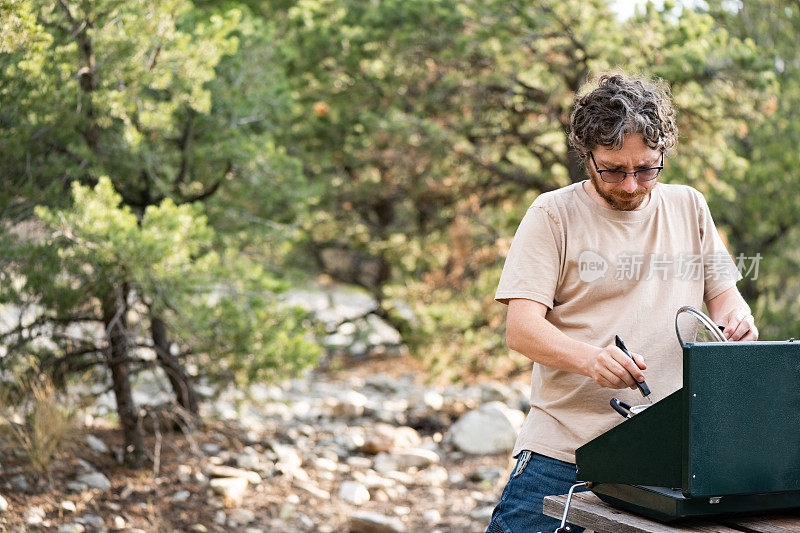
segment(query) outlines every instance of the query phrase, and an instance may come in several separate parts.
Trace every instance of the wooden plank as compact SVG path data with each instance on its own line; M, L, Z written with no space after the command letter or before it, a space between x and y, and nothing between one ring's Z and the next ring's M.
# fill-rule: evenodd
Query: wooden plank
M719 520L720 522L734 528L750 533L796 533L800 532L800 513L796 513L788 514L783 513L757 517L731 517Z
M735 529L722 524L717 524L710 521L696 521L682 522L678 525L664 524L611 507L603 502L591 492L574 493L568 516L568 522L591 529L599 533L684 533L688 532L703 533L742 533L743 529ZM566 495L545 497L543 507L545 515L561 519L566 499ZM800 530L789 530L796 532Z

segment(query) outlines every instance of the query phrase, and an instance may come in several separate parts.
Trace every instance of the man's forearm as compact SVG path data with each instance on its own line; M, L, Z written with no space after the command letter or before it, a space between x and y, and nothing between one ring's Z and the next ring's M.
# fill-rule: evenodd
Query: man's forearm
M736 309L741 309L747 314L751 313L750 307L743 298L736 287L734 286L706 302L710 317L716 323L720 323L727 314Z
M560 331L537 312L532 310L523 314L510 315L507 325L507 340L509 348L520 353L537 363L554 368L584 375L591 375L588 367L593 355L601 349L573 339Z
M738 289L734 286L712 299L706 302L711 319L716 323L725 327L724 334L730 341L754 341L758 339L759 333L749 306L739 293Z
M511 299L509 303L507 319L507 342L510 348L524 355L538 364L590 377L600 386L617 389L628 387L635 390L638 382L644 381L645 377L642 371L647 368L642 356L631 351L630 356L612 343L602 348L575 340L563 333L545 319L547 307L536 301L524 299Z

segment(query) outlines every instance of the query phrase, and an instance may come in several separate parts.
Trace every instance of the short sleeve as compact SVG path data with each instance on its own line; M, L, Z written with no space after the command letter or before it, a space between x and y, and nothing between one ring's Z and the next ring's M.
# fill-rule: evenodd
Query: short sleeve
M701 193L697 192L699 198L701 239L704 270L704 301L710 300L732 287L742 278L741 274L724 244L716 228L708 206Z
M552 308L560 271L561 228L558 222L545 208L534 205L530 207L520 224L514 237L507 256L495 296L496 300L506 305L511 298L521 298L533 300Z

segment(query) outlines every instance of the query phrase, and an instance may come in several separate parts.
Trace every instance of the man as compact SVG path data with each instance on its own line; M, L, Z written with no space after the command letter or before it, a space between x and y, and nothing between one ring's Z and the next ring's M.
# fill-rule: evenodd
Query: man
M724 327L724 334L732 341L756 340L758 335L750 309L734 285L741 277L717 232L703 195L688 186L658 183L665 156L677 143L677 130L668 90L657 82L616 74L602 76L594 90L576 100L570 119L569 141L584 159L590 179L539 196L526 213L513 240L496 293L496 300L507 304L507 342L510 348L533 360L531 407L513 450L517 463L494 511L487 533L555 530L560 521L542 515L542 500L545 495L566 493L575 480L574 450L623 421L608 405L612 395L632 405L644 402L635 382L646 380L654 403L682 387L682 352L674 330L675 314L682 305L701 307L704 302L713 320ZM614 345L614 335L619 335L629 347L635 362Z

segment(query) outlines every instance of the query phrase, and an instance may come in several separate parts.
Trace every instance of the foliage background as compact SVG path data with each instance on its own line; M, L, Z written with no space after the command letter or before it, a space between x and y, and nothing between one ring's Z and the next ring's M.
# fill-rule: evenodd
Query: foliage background
M672 89L681 135L677 151L669 156L664 181L692 184L704 193L732 254L763 255L758 278L742 281L741 290L755 311L764 340L796 336L800 325L798 169L800 165L800 63L796 43L800 14L797 2L770 0L646 4L624 21L604 0L372 0L78 1L1 0L0 49L0 278L0 302L17 317L3 323L0 368L15 374L45 370L59 376L98 367L101 380L111 378L121 406L129 373L156 363L169 373L179 404L192 410L191 384L201 377L239 382L274 379L312 365L321 352L306 314L281 304L279 295L291 286L319 277L362 287L378 301L377 314L394 325L435 376L454 378L472 373L506 374L526 368L521 358L508 357L503 334L504 309L491 298L517 222L536 195L584 178L584 171L567 146L565 130L572 101L595 75L614 68L664 79Z

